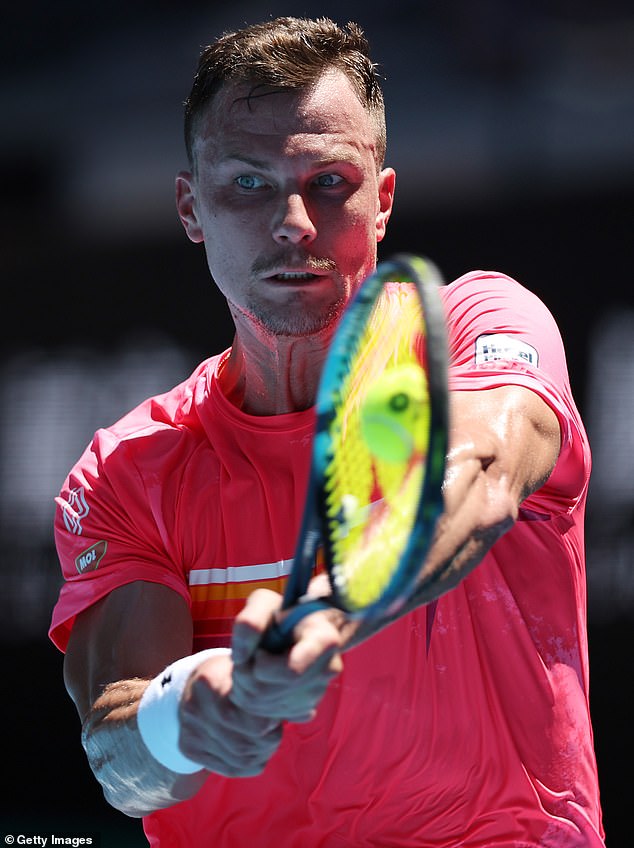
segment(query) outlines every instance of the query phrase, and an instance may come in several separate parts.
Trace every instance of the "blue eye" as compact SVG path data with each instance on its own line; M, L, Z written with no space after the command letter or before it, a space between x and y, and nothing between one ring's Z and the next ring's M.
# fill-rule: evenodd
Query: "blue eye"
M332 174L323 174L317 177L315 181L319 187L329 188L338 185L343 181L343 177L337 174Z
M246 175L241 175L235 178L235 183L239 188L250 191L260 189L266 185L265 181L261 178L251 174L244 174Z

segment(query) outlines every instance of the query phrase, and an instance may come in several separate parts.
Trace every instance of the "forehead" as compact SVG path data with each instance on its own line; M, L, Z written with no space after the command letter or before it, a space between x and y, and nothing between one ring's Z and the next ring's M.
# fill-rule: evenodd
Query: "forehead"
M232 83L222 88L201 120L196 133L194 148L198 153L212 153L219 146L235 144L283 144L298 137L324 146L332 143L347 144L357 149L376 152L376 131L368 111L363 107L347 77L341 71L333 70L323 75L313 87L295 92L282 91L267 87L255 87L249 83Z

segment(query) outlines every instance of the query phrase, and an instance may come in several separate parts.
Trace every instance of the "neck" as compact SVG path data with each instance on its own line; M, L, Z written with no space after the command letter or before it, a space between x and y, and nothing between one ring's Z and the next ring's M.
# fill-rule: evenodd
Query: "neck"
M236 323L236 333L230 354L224 365L219 378L222 391L229 400L244 412L254 415L276 415L305 410L314 405L321 371L332 334L332 327L312 335L293 337L272 335L260 327L256 328L242 323Z

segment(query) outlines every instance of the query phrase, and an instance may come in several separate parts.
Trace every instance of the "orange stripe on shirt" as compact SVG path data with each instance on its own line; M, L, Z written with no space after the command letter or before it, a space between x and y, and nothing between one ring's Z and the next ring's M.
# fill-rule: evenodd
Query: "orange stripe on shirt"
M209 600L195 601L192 605L192 615L195 620L205 620L215 618L234 618L245 605L245 599L241 598L233 599L229 598L220 600Z
M231 599L246 599L255 589L266 588L279 592L283 591L286 580L285 576L271 579L234 583L209 583L190 586L190 593L193 601L198 602Z

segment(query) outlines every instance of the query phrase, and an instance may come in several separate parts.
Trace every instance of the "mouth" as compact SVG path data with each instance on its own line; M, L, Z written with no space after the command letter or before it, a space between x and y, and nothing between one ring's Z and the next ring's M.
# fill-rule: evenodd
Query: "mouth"
M275 283L298 284L309 283L324 277L324 273L315 272L311 270L299 270L283 269L267 275L266 279Z
M295 257L279 255L264 261L254 263L253 270L258 278L272 284L298 286L306 285L332 278L336 271L336 264L333 259L311 256Z
M291 272L279 272L268 277L271 279L283 282L295 282L310 281L315 279L320 275L310 272Z

